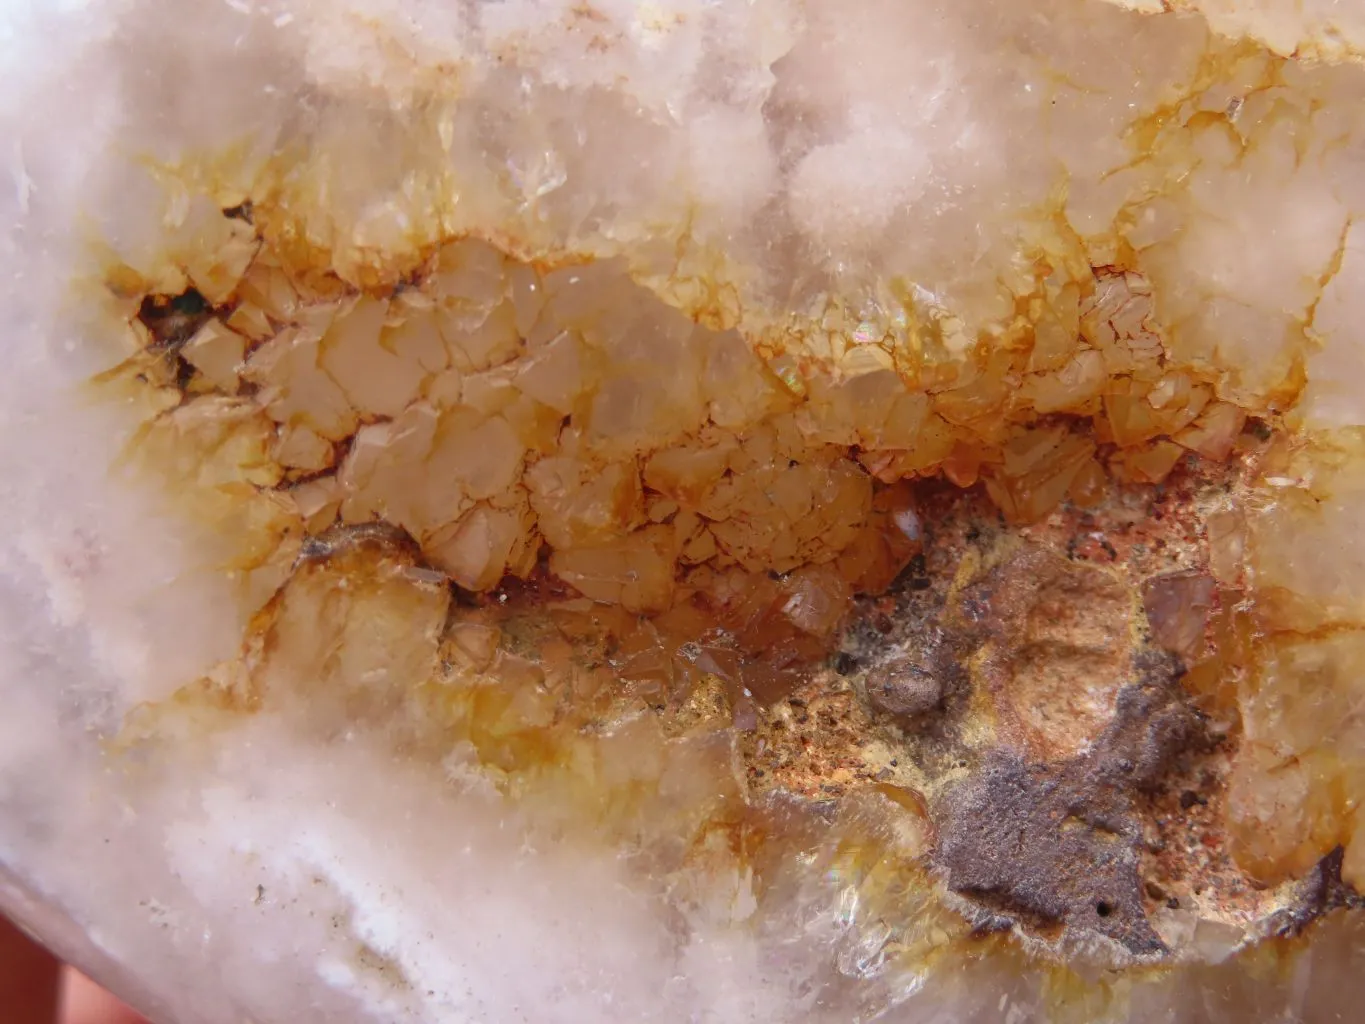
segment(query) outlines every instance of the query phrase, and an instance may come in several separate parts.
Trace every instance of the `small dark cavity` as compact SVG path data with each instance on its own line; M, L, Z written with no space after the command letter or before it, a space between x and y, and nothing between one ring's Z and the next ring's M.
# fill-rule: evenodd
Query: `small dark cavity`
M892 590L904 589L912 591L922 591L930 589L932 585L932 580L928 574L927 560L922 552L914 555L892 585Z
M138 316L153 338L151 348L155 351L176 351L194 336L213 316L213 308L199 291L190 288L176 296L150 295L144 298L139 309Z
M1180 794L1179 802L1182 809L1188 810L1197 805L1202 805L1208 803L1205 799L1193 791L1189 790L1185 790Z
M185 292L172 298L170 302L170 308L176 314L184 316L197 316L208 313L211 307L203 295L194 288L190 288Z
M240 220L250 225L254 225L254 207L251 200L247 200L242 203L223 209L222 213L226 218Z
M188 390L193 379L195 372L194 368L187 360L177 355L176 358L176 386L182 392Z

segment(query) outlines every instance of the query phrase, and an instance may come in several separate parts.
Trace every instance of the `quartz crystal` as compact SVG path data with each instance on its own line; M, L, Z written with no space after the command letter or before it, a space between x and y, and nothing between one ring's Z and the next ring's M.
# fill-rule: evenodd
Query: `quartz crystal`
M1365 4L1319 0L127 0L0 3L0 204L6 367L0 391L0 907L163 1024L266 1022L1338 1021L1365 996L1365 533Z

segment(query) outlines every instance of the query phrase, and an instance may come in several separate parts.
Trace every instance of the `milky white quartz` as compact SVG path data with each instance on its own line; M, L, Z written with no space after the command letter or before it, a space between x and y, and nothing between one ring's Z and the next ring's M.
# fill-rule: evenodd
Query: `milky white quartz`
M1168 10L1187 10L1200 12L1215 30L1231 37L1248 36L1259 41L1280 55L1300 55L1330 59L1359 58L1365 45L1365 11L1357 4L1340 0L1117 0L1131 9L1152 13Z

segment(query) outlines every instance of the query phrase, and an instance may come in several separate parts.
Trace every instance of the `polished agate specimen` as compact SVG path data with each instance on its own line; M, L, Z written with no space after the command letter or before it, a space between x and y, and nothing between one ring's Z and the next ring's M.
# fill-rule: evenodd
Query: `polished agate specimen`
M1 377L0 906L154 1016L169 1022L362 1021L1338 1020L1363 996L1365 543L1357 524L1365 487L1365 66L1365 7L1307 0L1018 0L469 0L120 0L4 9L3 175L7 372Z

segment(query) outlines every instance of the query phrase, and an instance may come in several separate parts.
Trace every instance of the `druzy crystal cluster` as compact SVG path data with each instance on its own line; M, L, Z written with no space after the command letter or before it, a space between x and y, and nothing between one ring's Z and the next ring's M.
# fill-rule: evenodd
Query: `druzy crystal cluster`
M7 365L0 384L0 906L163 1021L1338 1021L1364 996L1365 701L1365 337L1365 6L1316 0L804 0L261 0L120 0L0 6L0 185Z

